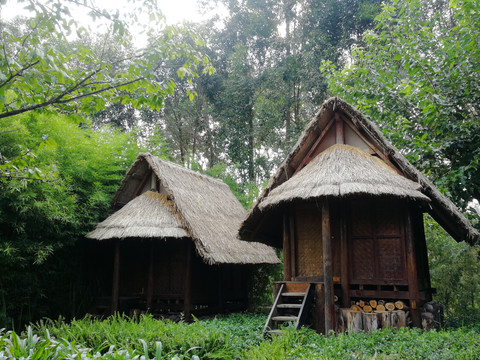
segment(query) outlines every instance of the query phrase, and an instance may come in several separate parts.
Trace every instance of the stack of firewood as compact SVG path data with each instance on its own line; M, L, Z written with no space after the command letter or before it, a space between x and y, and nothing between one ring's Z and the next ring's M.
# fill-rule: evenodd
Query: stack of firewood
M387 311L402 310L406 311L407 307L404 302L399 300L394 302L385 302L385 300L375 300L374 299L367 301L362 300L356 301L352 301L350 309L356 311L364 312L366 313Z
M361 330L368 331L384 328L398 328L407 326L410 322L409 317L408 306L403 302L399 300L394 302L387 302L383 300L372 300L367 301L361 300L352 302L351 308L342 308L338 309L337 326L337 330L341 332L346 330L356 332Z

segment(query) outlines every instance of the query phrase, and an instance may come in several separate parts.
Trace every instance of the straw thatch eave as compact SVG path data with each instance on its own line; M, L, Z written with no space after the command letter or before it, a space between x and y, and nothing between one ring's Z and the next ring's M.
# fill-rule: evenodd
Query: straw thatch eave
M429 198L419 191L420 185L399 175L379 159L368 154L357 148L347 145L334 145L323 152L314 159L297 174L270 191L269 195L258 205L262 211L268 207L295 200L307 200L325 197L340 198L362 195L375 196L385 196L423 202L429 202Z
M165 195L149 191L147 191L126 204L126 205L103 221L98 224L95 229L86 235L87 238L99 240L113 239L140 238L181 238L190 237L190 234L183 228L179 215L175 213L173 203Z
M144 186L148 187L149 175L154 174L160 183L161 193L168 197L170 203L168 208L170 212L176 216L180 225L193 241L197 252L207 264L272 264L280 262L274 250L264 244L244 242L236 238L238 227L245 214L245 210L234 196L227 185L221 181L190 170L159 158L148 153L141 153L127 173L114 198L114 205L118 207L129 202Z
M389 142L373 122L368 119L353 107L339 98L335 97L326 100L315 118L310 122L285 160L271 179L241 225L238 236L243 239L252 239L252 235L258 230L258 225L264 215L259 205L268 197L271 191L285 182L292 176L301 159L305 156L318 136L319 129L323 129L337 112L351 121L368 141L372 143L380 157L400 171L405 178L420 184L422 193L430 199L430 205L427 212L457 241L466 241L473 244L480 238L480 234L470 223L461 212L447 197L442 194L428 178L419 171L396 149Z

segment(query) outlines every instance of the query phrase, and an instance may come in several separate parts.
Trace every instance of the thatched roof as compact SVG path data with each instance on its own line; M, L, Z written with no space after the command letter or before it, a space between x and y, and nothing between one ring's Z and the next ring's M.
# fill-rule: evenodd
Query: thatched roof
M337 147L323 156L318 156L301 170L295 174L295 170L303 158L307 155L322 131L337 113L351 121L356 128L372 145L383 162L399 172L399 176L419 185L414 189L397 186L390 189L392 195L402 196L398 191L404 191L404 197L425 200L426 196L430 201L426 211L457 241L465 240L470 243L476 242L480 237L479 233L452 202L438 190L432 182L412 165L384 136L374 123L349 104L338 98L334 97L327 100L302 134L293 149L279 168L250 211L241 226L239 232L240 237L244 239L251 239L260 223L269 221L269 210L273 204L291 199L308 197L303 189L292 190L294 186L302 187L309 181L316 184L313 190L309 190L313 196L343 196L355 193L355 189L362 188L373 195L372 191L379 191L378 196L389 190L382 185L383 191L366 185L365 181L372 183L373 179L368 179L368 174L361 170L361 166L368 166L384 176L388 175L385 171L381 171L371 163L366 163L364 158L357 152L338 150L343 147ZM335 189L329 189L318 186L321 181L335 181L327 179L328 175L320 174L319 168L322 164L322 171L330 173L337 170L337 180L342 179L342 190L338 194L334 195ZM329 157L334 155L358 169L356 172L334 165ZM290 194L280 195L283 189L291 189ZM354 175L358 179L353 181L348 177ZM335 168L325 168L323 165L336 166ZM359 164L352 163L353 158L360 162ZM422 193L425 197L419 197L418 192ZM306 180L307 176L314 179Z
M186 230L183 228L179 216L175 211L173 202L168 199L167 195L149 191L147 191L129 202L125 206L97 225L95 230L87 234L87 238L102 240L115 238L122 239L133 237L148 238L175 238L190 237Z
M114 198L114 205L124 206L105 221L99 224L96 229L86 236L97 239L116 238L125 238L124 233L131 237L143 238L147 237L172 238L187 236L192 238L197 252L207 264L245 264L278 263L279 260L273 249L263 244L246 242L236 239L236 232L246 212L225 183L221 181L182 167L147 153L141 153L128 171ZM135 194L146 182L151 173L155 174L160 184L161 194L147 192L135 198Z
M270 206L296 199L307 200L322 197L341 197L360 194L377 196L382 195L419 200L428 202L429 198L424 195L419 191L420 185L397 174L381 160L368 154L357 148L347 145L333 145L316 157L296 175L272 190L269 194L259 205L262 210Z

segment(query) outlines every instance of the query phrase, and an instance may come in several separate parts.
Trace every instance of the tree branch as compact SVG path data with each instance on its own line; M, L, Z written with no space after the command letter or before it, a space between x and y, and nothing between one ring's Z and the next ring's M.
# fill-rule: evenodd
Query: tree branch
M30 111L45 107L56 104L64 104L68 103L90 96L110 90L121 87L126 86L131 84L145 79L145 77L140 77L133 80L123 83L116 85L114 85L91 92L80 95L67 99L62 100L62 98L70 93L66 91L56 97L49 100L41 103L10 111L5 112L0 115L0 119L16 115ZM80 87L80 82L76 86L72 87L73 91ZM81 82L87 81L85 80L95 74L91 74Z
M41 61L38 60L26 66L18 71L14 74L12 75L6 80L2 83L0 84L0 88L4 86L16 77L22 76L23 74L23 72L36 65Z

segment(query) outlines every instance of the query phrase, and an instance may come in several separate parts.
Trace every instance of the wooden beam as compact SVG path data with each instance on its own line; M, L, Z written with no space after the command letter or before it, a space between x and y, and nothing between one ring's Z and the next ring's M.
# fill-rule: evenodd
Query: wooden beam
M192 240L187 240L185 256L185 260L184 289L184 318L186 322L191 322L192 318L191 317L192 304L191 281L191 274L192 268L191 270L192 256Z
M147 311L150 312L152 304L153 295L154 289L154 241L150 239L149 263L148 274L147 290L147 294L146 303Z
M344 126L344 122L338 113L336 113L335 116L336 136L336 144L345 144Z
M289 217L289 209L287 206L283 214L283 259L284 281L291 281L292 276L291 269L291 258L290 235L289 224L290 226Z
M114 252L113 271L112 292L112 296L111 313L114 314L118 312L119 296L119 287L120 273L119 275L120 269L120 241L116 240L115 245Z
M156 192L158 191L157 182L157 178L156 174L152 171L151 172L151 181L150 190Z
M325 335L329 334L331 330L335 330L335 320L334 299L333 276L333 260L331 236L330 217L330 208L328 200L326 198L322 203L322 233L323 255L324 288L325 287L324 293L325 295Z
M410 307L410 314L412 322L415 327L421 328L421 321L420 312L418 308L420 299L418 281L418 274L413 231L413 223L411 217L410 211L408 211L406 217L405 223L406 253L406 263L409 295Z
M136 197L140 195L143 189L147 183L151 178L151 174L154 172L150 169L148 172L144 177L137 187L133 195L132 199L129 199L129 201Z
M311 161L312 156L315 152L323 139L329 130L330 130L334 123L334 119L332 118L327 124L320 134L317 139L308 152L296 168L294 173L292 176L296 174L298 172Z

